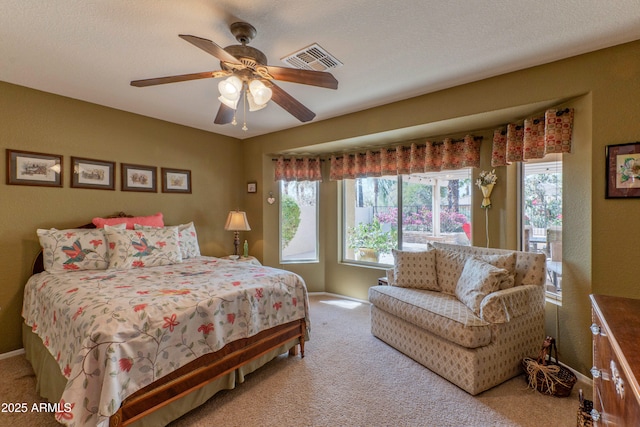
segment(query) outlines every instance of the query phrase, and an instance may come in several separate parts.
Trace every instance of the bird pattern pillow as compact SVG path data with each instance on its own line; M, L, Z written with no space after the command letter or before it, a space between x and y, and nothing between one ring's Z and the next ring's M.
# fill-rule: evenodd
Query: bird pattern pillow
M123 269L149 267L163 265L167 265L182 262L181 251L179 245L177 227L167 227L163 228L154 228L142 230L127 230L106 228L104 232L107 239L107 247L109 259L109 269Z
M109 264L105 234L102 229L71 229L59 230L53 229L37 229L37 233L43 252L43 261L45 270L49 272L62 272L86 270L106 270Z

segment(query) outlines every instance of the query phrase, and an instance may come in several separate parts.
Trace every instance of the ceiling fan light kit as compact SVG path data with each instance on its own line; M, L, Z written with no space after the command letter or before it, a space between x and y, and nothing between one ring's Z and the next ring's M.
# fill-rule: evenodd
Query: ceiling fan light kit
M254 100L257 105L264 105L270 101L272 96L272 90L265 85L262 81L258 80L252 80L249 84L249 90Z
M230 31L241 45L233 45L223 48L210 40L190 35L180 35L179 37L219 59L222 70L130 81L132 86L141 87L200 79L227 77L218 84L220 107L213 123L220 124L235 123L236 110L240 99L244 94L243 105L249 104L249 111L256 111L265 107L272 100L303 123L309 121L316 117L314 113L276 84L274 80L310 85L330 89L337 89L339 83L332 74L322 71L271 66L267 65L267 57L261 51L247 45L257 34L256 29L246 22L235 22L230 27ZM246 130L246 116L243 130Z

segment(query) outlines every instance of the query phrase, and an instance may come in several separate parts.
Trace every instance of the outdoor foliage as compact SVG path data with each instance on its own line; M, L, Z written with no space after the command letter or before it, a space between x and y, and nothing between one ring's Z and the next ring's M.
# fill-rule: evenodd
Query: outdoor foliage
M354 227L351 227L348 231L348 246L353 249L362 248L368 248L376 250L379 254L390 253L392 249L397 248L397 231L393 228L388 231L384 231L380 221L376 218L370 223L360 223Z
M427 206L411 207L405 206L405 211L403 211L402 222L403 230L410 231L414 231L433 232L433 213ZM462 226L464 223L469 222L466 216L461 213L442 210L440 216L441 231L446 233L463 231ZM379 221L397 227L398 221L398 208L392 207L381 213L376 216Z
M562 226L562 174L544 174L535 174L527 176L525 180L525 220L529 220L527 224L538 228L546 228L550 226Z
M283 248L287 247L290 242L296 234L300 221L300 208L293 197L287 195L283 195L282 202L282 222L281 226L282 246Z

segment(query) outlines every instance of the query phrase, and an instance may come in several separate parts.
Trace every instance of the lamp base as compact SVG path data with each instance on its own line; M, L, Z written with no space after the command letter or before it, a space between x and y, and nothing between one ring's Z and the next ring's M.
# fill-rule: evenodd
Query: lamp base
M239 255L239 250L240 242L239 235L239 231L235 231L234 234L234 251L233 255Z

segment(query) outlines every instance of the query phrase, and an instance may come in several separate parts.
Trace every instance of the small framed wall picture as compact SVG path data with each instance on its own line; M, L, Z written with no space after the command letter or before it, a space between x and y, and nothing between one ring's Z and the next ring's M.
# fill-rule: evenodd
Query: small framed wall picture
M162 193L191 193L191 171L179 169L161 168L162 184Z
M122 191L153 192L157 192L157 182L156 178L157 168L154 166L149 166L129 164L125 164L121 164L122 170Z
M247 192L250 193L256 193L257 191L257 183L255 182L249 182L247 185Z
M7 167L7 184L12 185L24 185L39 186L62 187L63 163L63 157L59 155L22 151L6 149Z
M612 145L606 146L606 198L636 198L640 197L640 142Z
M75 157L71 156L71 188L77 188L94 189L115 190L115 177L114 172L115 166L115 162Z

